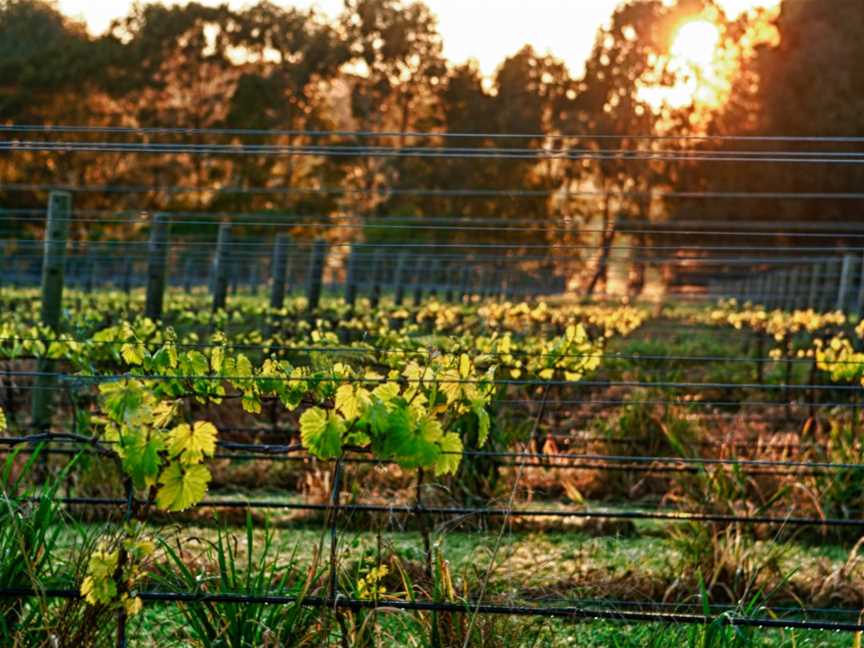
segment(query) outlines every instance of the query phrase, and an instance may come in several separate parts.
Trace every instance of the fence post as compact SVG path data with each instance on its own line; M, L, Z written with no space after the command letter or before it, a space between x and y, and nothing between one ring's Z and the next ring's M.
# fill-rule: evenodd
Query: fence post
M313 244L311 252L311 258L307 280L307 310L312 311L318 308L320 301L322 290L323 273L327 249L326 241L322 239L316 239Z
M413 284L413 306L417 307L422 303L423 289L421 278L421 272L424 262L424 258L420 256L415 257Z
M404 300L405 286L404 276L406 265L406 256L404 252L400 252L398 256L393 280L394 292L394 306L401 306Z
M824 263L822 262L817 262L812 267L811 277L807 305L808 309L818 310L818 289Z
M832 294L836 294L831 289L833 281L837 280L839 273L839 259L833 258L826 263L824 276L820 288L821 292L820 299L820 311L825 312L832 307Z
M854 310L854 314L860 317L864 308L864 253L861 254L860 261L860 267L858 288Z
M223 223L219 226L216 252L213 267L213 296L212 311L215 312L220 309L224 309L226 305L228 288L228 277L230 265L230 255L229 251L231 240L231 227L230 223Z
M258 296L260 284L260 271L258 259L256 258L252 260L249 273L249 293L254 296Z
M370 264L372 275L372 282L370 293L370 305L373 310L379 306L381 297L383 268L385 258L381 250L375 250L372 255Z
M41 321L55 333L59 333L64 277L65 254L71 214L71 195L66 192L51 192L49 199L45 232L41 286ZM32 426L39 431L46 431L50 429L53 398L57 378L53 373L56 361L43 357L38 362L32 400Z
M164 298L166 276L169 223L165 214L158 213L152 218L148 250L148 280L146 293L145 316L153 320L161 319L162 315Z
M428 295L437 299L438 291L438 282L440 277L441 265L441 261L434 259L430 259L428 267L429 269L429 284Z
M801 278L802 272L801 268L797 266L791 270L789 283L787 287L787 310L794 311L798 309L800 292Z
M82 283L81 290L86 293L91 293L93 289L95 266L94 260L95 244L91 240L87 245L83 261Z
M186 294L191 294L192 290L192 269L193 261L191 257L186 259L184 263L183 284L184 290Z
M845 312L848 299L848 295L851 291L851 279L854 260L854 256L850 254L844 254L842 261L842 267L837 296L836 310Z
M445 270L445 281L446 285L445 300L448 303L452 303L455 299L456 285L458 269L458 265L453 265Z
M356 304L357 290L357 275L358 253L355 247L352 245L349 250L347 259L345 280L344 289L344 301L349 308L353 310Z
M786 295L788 291L789 278L789 274L787 270L780 270L776 273L778 274L777 291L777 303L776 307L780 310L785 310L786 304Z
M270 307L274 309L281 309L284 305L288 255L290 244L290 238L284 234L279 234L276 238L274 246L272 261L272 277L270 301Z
M462 269L460 281L459 296L459 302L464 303L468 297L470 286L469 287L471 272L469 267L466 262Z

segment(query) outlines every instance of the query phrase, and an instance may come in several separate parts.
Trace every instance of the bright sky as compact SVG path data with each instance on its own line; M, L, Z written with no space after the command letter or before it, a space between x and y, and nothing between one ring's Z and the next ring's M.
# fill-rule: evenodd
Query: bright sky
M611 15L620 0L427 0L427 4L439 16L439 28L443 38L446 56L454 63L476 58L484 74L492 74L499 63L527 43L531 44L541 53L550 52L567 63L572 73L580 73L592 47L597 30ZM65 14L85 20L93 33L102 33L113 19L126 14L132 0L59 0L59 7ZM315 7L332 16L339 13L343 5L342 0L276 0L277 4ZM734 15L747 8L771 2L771 0L721 0L720 4ZM199 0L204 4L218 5L223 0ZM235 0L230 4L241 6L249 3Z

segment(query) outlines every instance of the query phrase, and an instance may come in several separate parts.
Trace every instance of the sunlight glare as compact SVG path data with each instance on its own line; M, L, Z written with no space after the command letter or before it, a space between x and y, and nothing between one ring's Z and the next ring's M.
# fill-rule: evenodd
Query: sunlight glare
M703 72L710 67L714 59L720 37L720 31L715 24L706 20L694 20L684 24L679 28L669 52L673 58L697 68L699 72Z

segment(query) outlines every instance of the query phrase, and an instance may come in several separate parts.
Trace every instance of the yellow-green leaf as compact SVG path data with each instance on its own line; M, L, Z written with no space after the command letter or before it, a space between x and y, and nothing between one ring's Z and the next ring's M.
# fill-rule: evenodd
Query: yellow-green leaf
M117 566L119 555L117 551L109 551L102 549L96 549L89 558L86 576L81 585L80 592L87 602L92 605L111 603L117 595L117 591L113 576Z
M213 372L218 374L222 371L224 360L224 348L220 346L216 346L211 349L210 362Z
M121 354L123 358L128 364L135 365L141 365L144 358L142 349L140 345L129 343L124 343L121 348Z
M463 353L460 357L459 364L459 374L462 379L466 379L470 376L471 364L470 359L467 354Z
M253 371L251 363L245 355L239 354L236 360L235 370L238 377L249 377L253 375Z
M214 456L218 432L213 424L205 421L196 421L192 427L187 424L178 425L169 432L168 439L168 446L169 454L173 457L180 457L180 461L185 465L200 463L204 456Z
M345 422L339 415L334 412L327 413L319 408L310 408L301 415L300 422L301 440L304 446L315 456L321 459L337 458L341 453L342 447L342 437L346 429Z
M399 384L391 382L379 385L375 388L372 393L374 396L383 402L388 402L399 396Z
M156 494L156 503L158 508L169 511L181 511L187 509L201 501L206 494L208 485L211 478L210 472L202 465L183 466L178 462L171 462L160 476L159 481L161 485Z
M486 410L482 401L479 401L472 404L472 408L478 420L478 432L477 447L482 448L487 441L490 429L490 418L488 413Z
M441 454L437 460L434 468L436 476L440 476L448 473L455 474L458 468L461 458L463 450L463 445L460 437L456 434L451 432L446 434L438 441L441 448Z
M335 407L348 421L353 420L359 417L361 413L362 404L357 394L354 386L346 384L338 387L335 398Z

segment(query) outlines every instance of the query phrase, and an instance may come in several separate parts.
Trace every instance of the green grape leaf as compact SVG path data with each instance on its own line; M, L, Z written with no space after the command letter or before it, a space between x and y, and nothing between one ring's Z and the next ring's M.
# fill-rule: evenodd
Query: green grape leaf
M441 373L439 379L439 389L441 393L445 395L448 404L461 400L463 393L463 389L462 380L457 372L453 370L448 370Z
M187 376L200 376L207 375L209 371L209 364L207 359L203 354L196 350L191 350L180 356L180 365L183 372Z
M383 458L396 458L412 456L416 449L417 436L414 432L408 412L404 409L398 409L391 411L386 410L382 405L376 403L376 407L380 407L382 412L377 419L375 427L376 437L376 450Z
M211 349L210 356L210 365L213 372L217 374L222 372L225 356L224 348L220 346L216 346Z
M437 419L427 417L420 420L418 424L418 432L423 439L430 442L439 442L444 435L441 423Z
M470 376L471 364L470 360L467 354L464 353L460 355L459 364L459 375L461 379L466 379Z
M346 420L351 421L360 417L370 401L368 392L361 387L356 387L352 385L342 385L337 389L335 399L335 407L343 416Z
M183 466L178 462L172 462L163 471L159 478L160 487L156 494L156 503L158 508L169 511L183 511L203 500L211 477L210 472L202 465Z
M384 403L379 401L372 404L366 411L363 418L364 422L368 423L374 435L381 435L386 434L389 422L390 411Z
M436 476L440 476L446 474L455 474L458 468L463 450L463 445L461 439L457 434L451 432L444 435L440 440L441 454L437 460L434 467Z
M261 413L262 409L261 401L254 389L250 391L244 392L241 401L241 405L243 410L249 413L256 414Z
M472 402L472 409L478 420L478 428L477 432L478 436L477 441L477 447L482 448L487 441L490 429L490 417L484 406L484 402L481 400Z
M66 353L69 349L69 346L65 343L61 341L52 341L48 347L46 354L47 358L57 359L62 358Z
M177 359L176 350L173 345L167 345L159 348L152 356L152 366L161 370L165 370L176 367Z
M375 388L372 393L376 398L385 403L391 401L399 396L399 384L391 382L379 385Z
M238 354L235 367L235 375L241 377L250 377L253 375L253 371L251 363L247 357L242 354Z
M178 425L168 433L168 453L175 458L180 457L180 462L186 465L200 463L205 456L214 456L218 432L213 424L205 421L196 421L193 426L186 424Z
M127 474L132 478L134 486L139 489L148 488L156 483L160 466L160 459L159 454L164 448L164 442L160 435L148 435L143 429L132 431L126 429L120 437L120 447L122 455L122 465Z
M103 383L99 384L99 390L103 397L104 410L109 417L116 422L127 422L137 419L145 404L145 394L142 384L135 380L121 380Z
M121 355L126 362L131 365L141 365L144 360L144 352L141 345L130 343L124 343L121 348Z
M117 595L117 590L114 576L119 558L119 553L115 551L109 551L102 549L97 549L90 556L86 573L80 588L80 592L87 602L92 605L111 603Z
M346 428L344 420L334 412L328 413L316 406L305 411L300 418L301 443L315 456L321 459L329 459L338 457L341 453L342 447L342 437Z

